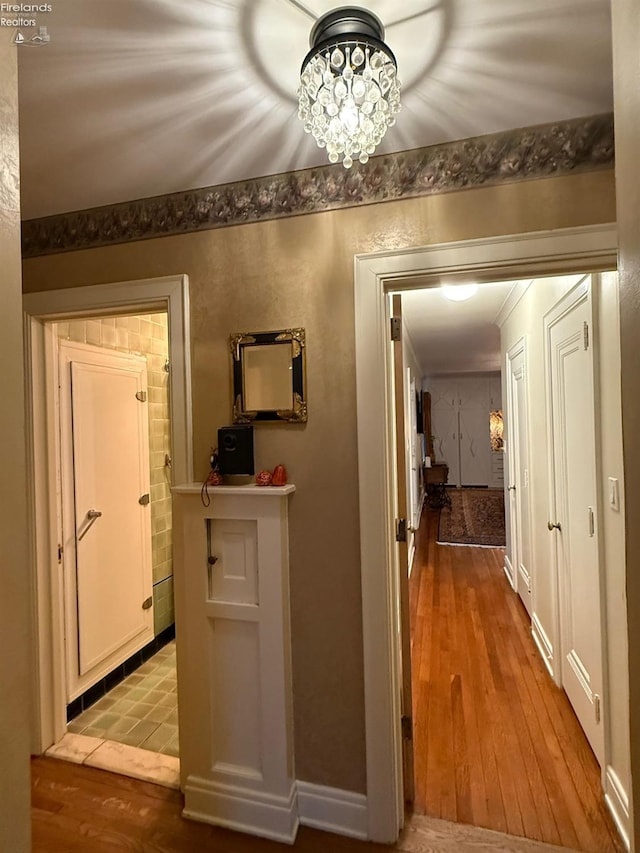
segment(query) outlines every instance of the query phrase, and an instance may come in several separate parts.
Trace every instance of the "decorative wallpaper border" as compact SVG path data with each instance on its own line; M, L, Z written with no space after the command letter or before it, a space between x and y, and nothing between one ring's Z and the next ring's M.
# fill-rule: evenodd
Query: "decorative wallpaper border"
M371 158L366 167L356 163L351 170L331 165L150 198L25 221L22 226L23 254L25 258L261 221L471 188L613 167L614 154L613 114L607 114L504 132Z

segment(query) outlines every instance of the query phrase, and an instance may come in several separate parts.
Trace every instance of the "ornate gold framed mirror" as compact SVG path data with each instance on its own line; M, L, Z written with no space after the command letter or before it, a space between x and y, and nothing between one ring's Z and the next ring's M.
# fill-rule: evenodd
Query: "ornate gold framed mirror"
M230 336L233 376L233 423L286 422L307 422L307 405L305 395L305 377L306 373L305 354L306 345L304 329L298 328L268 332L246 333L235 333Z

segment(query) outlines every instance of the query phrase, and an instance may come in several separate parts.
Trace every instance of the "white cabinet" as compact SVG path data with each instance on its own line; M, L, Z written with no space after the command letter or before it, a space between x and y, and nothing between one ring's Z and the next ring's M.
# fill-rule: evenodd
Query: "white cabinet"
M501 486L499 467L500 463L494 460L494 456L499 456L502 463L502 454L495 454L491 452L489 425L489 415L492 410L501 408L501 382L499 374L491 375L484 374L480 376L473 375L436 377L426 382L425 387L431 394L431 419L436 462L445 462L449 467L449 485L468 486Z
M199 484L174 488L175 583L181 775L186 817L292 843L299 823L293 757L288 564L288 497L295 487L222 486L209 488L210 507L202 506Z
M497 488L504 486L504 453L501 451L491 451L491 463L490 486Z

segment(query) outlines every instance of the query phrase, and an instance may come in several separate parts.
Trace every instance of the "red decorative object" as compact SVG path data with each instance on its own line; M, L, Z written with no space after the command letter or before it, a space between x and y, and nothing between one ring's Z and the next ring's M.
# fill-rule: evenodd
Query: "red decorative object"
M207 485L217 486L223 484L223 478L219 471L215 470L211 470L208 476L207 481Z
M256 484L259 486L270 486L272 483L272 477L271 472L267 470L264 470L259 472L256 476Z
M274 469L273 473L271 477L271 485L276 486L284 486L287 482L287 473L285 467L279 463Z

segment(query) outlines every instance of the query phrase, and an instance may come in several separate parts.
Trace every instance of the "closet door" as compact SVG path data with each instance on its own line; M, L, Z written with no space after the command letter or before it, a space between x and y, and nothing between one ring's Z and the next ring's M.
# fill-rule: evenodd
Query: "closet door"
M449 485L460 485L459 431L458 426L457 399L457 388L455 380L445 379L434 380L430 385L430 390L432 397L432 419L433 441L436 463L446 463L449 468L448 481Z
M491 410L498 410L502 409L502 394L501 379L499 375L498 377L489 379L489 403Z
M466 376L458 379L457 388L458 405L462 409L486 409L490 393L490 381L487 377L481 376Z
M460 470L460 478L462 486L487 486L490 478L491 458L489 427L489 414L486 408L461 408L459 412Z

